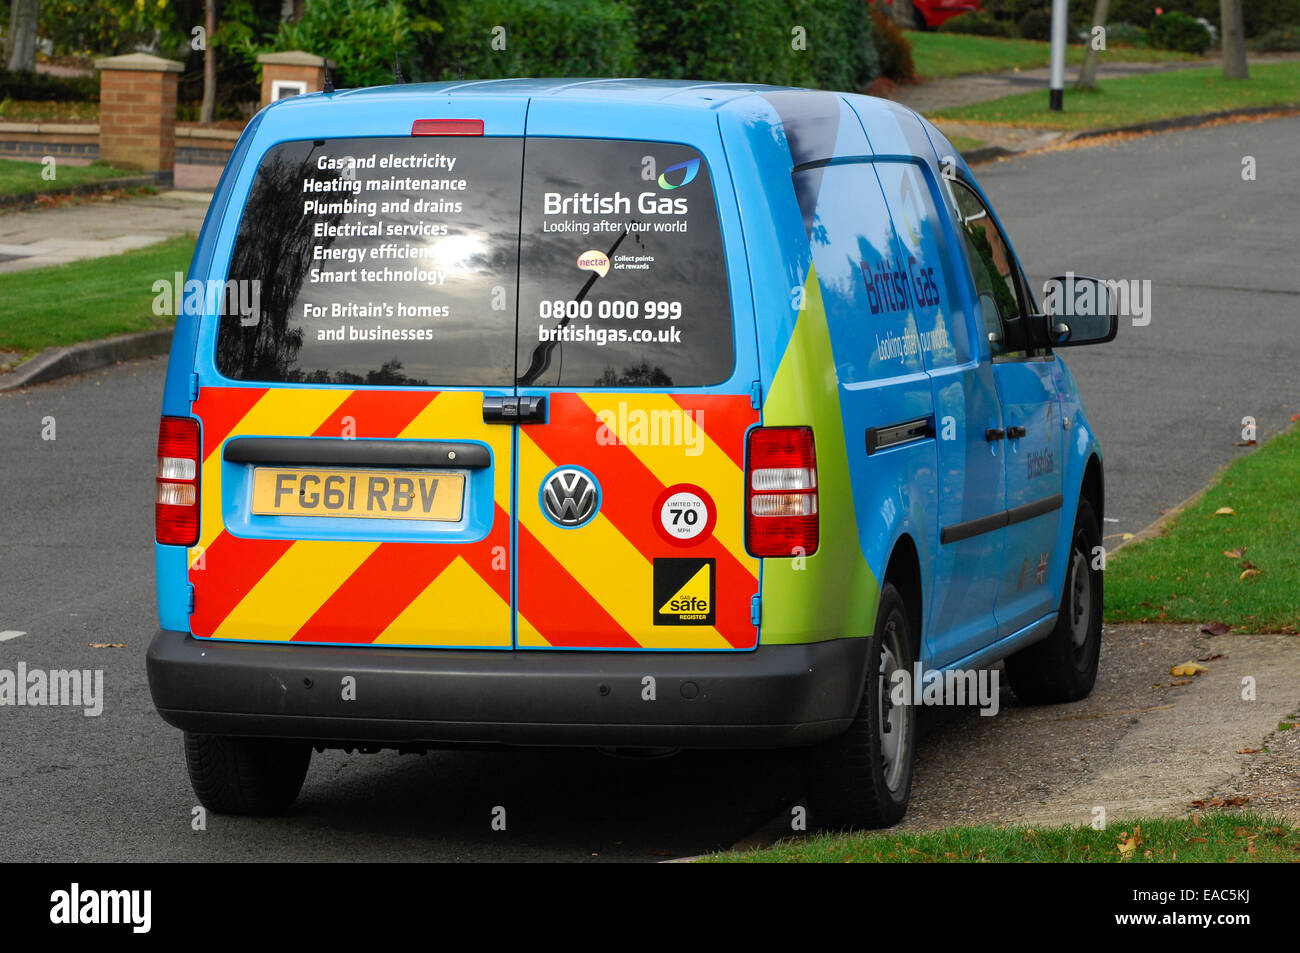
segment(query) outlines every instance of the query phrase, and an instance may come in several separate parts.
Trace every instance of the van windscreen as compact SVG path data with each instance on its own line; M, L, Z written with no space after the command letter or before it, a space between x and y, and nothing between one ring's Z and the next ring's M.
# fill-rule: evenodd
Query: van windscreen
M285 383L398 386L571 386L704 386L725 381L733 365L730 305L719 224L708 169L698 152L683 145L616 140L405 137L292 141L275 145L262 159L245 206L227 276L257 308L228 310L219 318L217 369L230 378Z

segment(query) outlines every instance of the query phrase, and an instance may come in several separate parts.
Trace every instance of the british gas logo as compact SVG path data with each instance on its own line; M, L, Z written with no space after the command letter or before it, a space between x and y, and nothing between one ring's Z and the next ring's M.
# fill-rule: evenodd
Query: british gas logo
M686 186L693 181L698 172L700 164L700 158L694 158L672 165L662 171L657 181L660 188L664 190L672 190ZM674 183L670 181L670 174L683 169L681 181Z

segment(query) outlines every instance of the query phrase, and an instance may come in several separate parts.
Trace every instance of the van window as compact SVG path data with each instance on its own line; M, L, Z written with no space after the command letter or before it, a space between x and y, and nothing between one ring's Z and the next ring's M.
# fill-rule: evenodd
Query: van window
M796 172L796 189L800 177L816 174L822 178L810 236L811 249L827 317L838 379L846 383L875 380L923 372L922 344L912 304L911 281L894 239L889 212L872 164L845 163Z
M994 358L1018 359L1030 356L1025 347L1025 325L1016 275L1017 268L1014 257L988 209L974 192L960 181L944 179L948 184L966 254L974 279L984 326L989 335L991 353Z
M729 378L734 364L732 318L725 256L709 167L697 150L683 145L625 140L528 138L525 152L519 298L518 383L522 386L699 386L721 383Z
M971 360L971 348L966 321L960 312L955 314L948 290L954 287L952 261L939 251L938 215L928 180L920 168L914 164L899 162L877 162L875 166L892 216L895 232L906 256L913 311L923 344L922 351L928 367L945 367Z
M515 302L522 140L514 139L406 137L296 141L273 146L261 161L240 223L227 278L256 284L260 312L250 319L234 313L221 316L217 343L217 368L228 377L259 381L326 384L511 386L514 375Z

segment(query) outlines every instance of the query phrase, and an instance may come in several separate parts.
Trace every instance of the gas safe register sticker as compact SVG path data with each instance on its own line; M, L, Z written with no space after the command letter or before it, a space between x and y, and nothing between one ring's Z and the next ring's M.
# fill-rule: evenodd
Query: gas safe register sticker
M655 558L653 562L653 589L654 611L653 625L710 626L716 622L716 560L712 558Z

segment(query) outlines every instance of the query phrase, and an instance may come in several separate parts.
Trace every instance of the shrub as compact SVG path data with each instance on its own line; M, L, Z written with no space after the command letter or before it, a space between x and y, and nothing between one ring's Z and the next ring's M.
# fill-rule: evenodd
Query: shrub
M1172 11L1157 17L1152 24L1148 32L1148 42L1154 48L1193 53L1204 53L1210 48L1212 40L1209 31L1200 23L1190 15L1176 11Z
M872 23L865 0L699 0L693 3L665 3L660 0L627 0L639 25L639 73L649 76L808 86L856 91L866 87L879 73L879 61L873 39ZM807 46L795 50L793 42L801 36ZM791 30L803 28L798 36Z
M314 0L306 5L299 21L282 23L267 49L281 51L300 49L332 60L337 68L336 85L355 87L390 84L394 77L394 57L400 55L404 61L410 62L419 34L441 29L433 20L409 14L401 0Z
M29 71L16 71L0 70L0 100L72 102L98 102L100 86L98 76L80 77L63 77Z
M442 78L456 79L459 65L468 79L520 76L553 76L560 77L633 75L636 71L636 45L632 10L626 5L590 0L481 0L457 5L450 14L440 48Z
M986 13L973 12L956 16L944 22L938 29L943 32L1010 38L1016 36L1013 24L995 18Z
M1174 12L1184 13L1193 18L1202 17L1218 27L1221 14L1219 0L1112 0L1109 10L1109 19L1132 23L1140 27L1149 28L1157 18L1156 9L1161 8L1165 13ZM1300 23L1300 0L1263 0L1254 3L1247 0L1243 4L1243 20L1246 37L1254 37L1275 29L1284 29L1290 25Z
M870 7L876 49L879 55L881 75L899 83L915 83L917 79L910 44L893 18L881 10L873 3Z
M1107 23L1106 32L1106 41L1108 46L1121 46L1144 47L1148 45L1147 34L1145 30L1131 23L1125 22Z
M1261 34L1249 45L1252 50L1258 52L1300 52L1300 23L1288 27L1276 28Z

